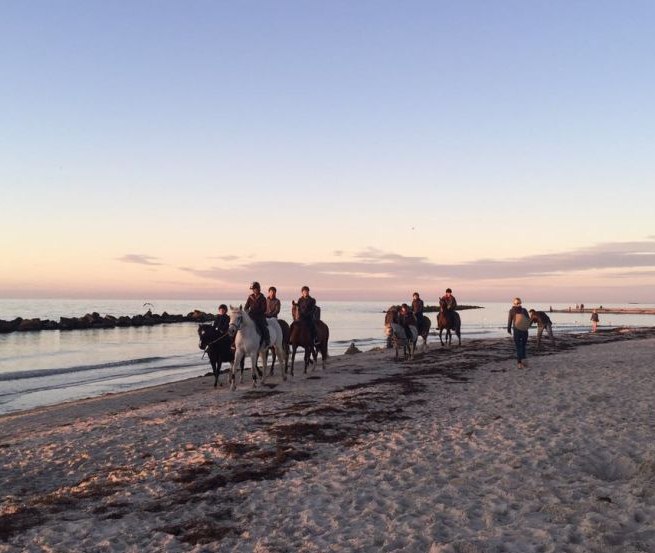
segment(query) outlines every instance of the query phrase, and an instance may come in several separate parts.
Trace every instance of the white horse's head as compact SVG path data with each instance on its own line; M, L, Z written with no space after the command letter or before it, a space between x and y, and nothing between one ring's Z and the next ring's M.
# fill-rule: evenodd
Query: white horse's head
M238 306L238 307L230 305L230 321L228 329L229 336L234 336L238 330L240 330L243 324L245 313L242 308L242 305Z

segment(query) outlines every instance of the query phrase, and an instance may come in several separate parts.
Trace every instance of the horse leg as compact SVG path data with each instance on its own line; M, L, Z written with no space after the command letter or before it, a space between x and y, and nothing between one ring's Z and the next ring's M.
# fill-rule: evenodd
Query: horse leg
M439 330L439 337L442 348L444 345L443 338L442 340L443 327L440 327Z
M241 371L240 374L240 384L243 384L244 380L245 360L245 355L243 355L242 359L241 357L240 366Z
M276 349L278 348L273 347L272 349L271 347L272 353L272 361L271 368L269 374L269 376L272 376L274 371L274 367L277 356L276 353Z
M291 375L294 376L294 372L295 358L298 346L294 344L292 347L292 351L291 368Z
M326 370L327 369L328 357L328 345L327 340L324 340L321 344L321 350L322 366L322 370Z
M218 360L214 358L215 359L210 359L212 366L213 373L215 378L214 384L214 388L217 388L218 384L221 363L220 361L220 357Z
M257 353L253 353L250 355L251 361L252 387L254 388L256 387L257 373L256 369L257 365L257 359L258 355Z
M264 384L267 376L266 371L268 353L268 349L264 349L266 350L260 351L259 356L262 362L263 367L262 368L262 374L260 375L262 379L262 384Z
M311 348L305 348L304 357L304 374L308 373L307 372L307 369L311 361L312 350L313 348L309 347Z
M236 391L236 366L242 366L243 358L244 353L240 350L237 350L235 354L235 358L230 370L229 384L232 391Z

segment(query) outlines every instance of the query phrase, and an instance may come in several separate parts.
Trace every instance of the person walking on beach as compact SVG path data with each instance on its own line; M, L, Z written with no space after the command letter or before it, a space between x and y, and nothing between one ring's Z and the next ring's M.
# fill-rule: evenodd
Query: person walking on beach
M244 309L255 323L256 327L260 334L260 346L269 343L270 339L268 328L265 315L266 311L266 300L261 292L261 288L259 283L255 281L251 285L250 289L252 291L247 300Z
M413 314L416 319L417 327L418 334L421 335L423 319L424 307L424 302L420 297L418 292L414 292L413 296L412 305L411 304Z
M308 286L303 286L301 289L301 296L297 302L299 318L308 326L313 343L317 346L317 331L315 322L316 300L310 296L310 290Z
M218 334L224 335L228 333L230 319L227 313L227 307L225 304L221 304L218 308L218 314L213 324L214 328L220 333Z
M542 311L536 311L533 309L529 310L531 322L536 323L537 325L537 341L536 348L539 349L543 332L545 329L553 345L555 345L555 342L552 330L552 321L546 313Z
M281 302L276 296L276 287L272 286L268 288L268 295L266 299L266 312L265 316L268 318L277 318L280 311L281 306Z
M599 322L599 316L596 309L593 310L593 311L590 319L592 323L592 331L594 334L597 330L597 329Z
M512 329L516 349L517 361L517 365L519 369L527 368L527 364L526 360L527 354L528 330L531 324L530 316L527 310L522 307L521 299L517 297L513 301L513 305L508 314L507 332L512 334Z

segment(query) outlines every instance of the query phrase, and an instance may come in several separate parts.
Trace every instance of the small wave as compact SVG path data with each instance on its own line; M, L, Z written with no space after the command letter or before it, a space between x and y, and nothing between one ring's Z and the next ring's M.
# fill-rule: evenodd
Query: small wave
M30 378L35 378L95 370L129 366L137 366L151 363L167 359L166 357L148 357L142 358L91 365L86 365L61 368L42 369L27 371L17 371L4 373L0 373L0 381L5 381L20 380Z
M378 338L355 338L357 339L337 340L330 342L336 345L341 345L353 343L357 344L384 341L384 339Z

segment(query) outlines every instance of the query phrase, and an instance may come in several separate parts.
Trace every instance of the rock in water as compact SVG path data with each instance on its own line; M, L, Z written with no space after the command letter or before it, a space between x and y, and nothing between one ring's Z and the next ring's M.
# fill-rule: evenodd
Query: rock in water
M350 346L348 348L345 352L345 354L351 355L354 354L361 353L361 350L360 350L356 347L354 342L351 342Z

